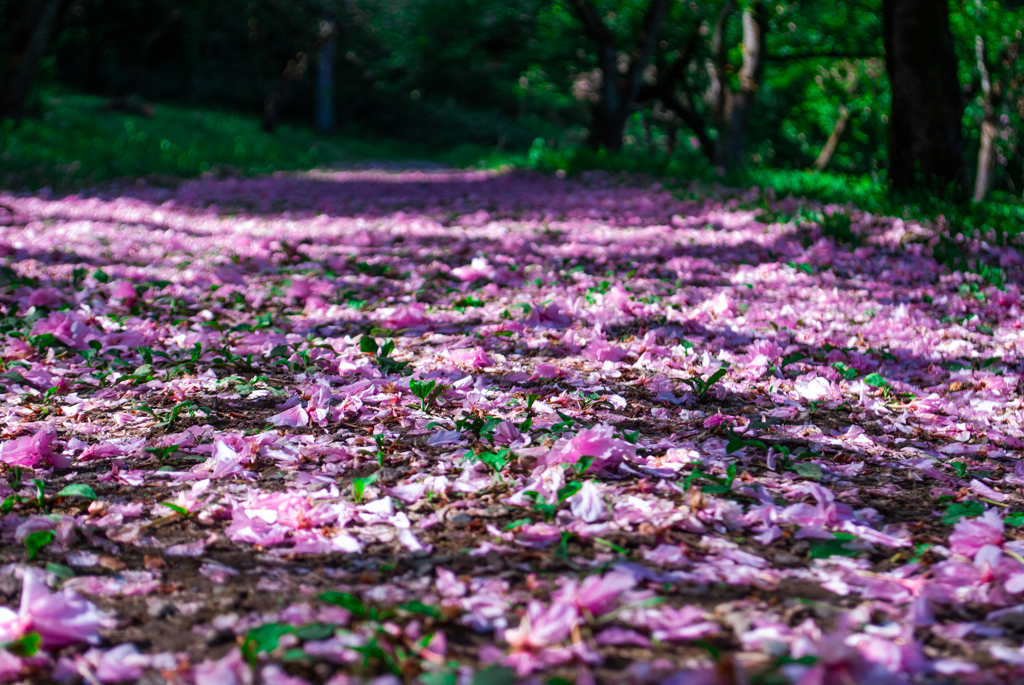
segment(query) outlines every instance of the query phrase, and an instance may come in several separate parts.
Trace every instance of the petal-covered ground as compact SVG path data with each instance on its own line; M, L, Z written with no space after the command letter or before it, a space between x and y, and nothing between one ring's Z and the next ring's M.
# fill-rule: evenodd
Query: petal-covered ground
M932 228L840 207L800 207L792 199L755 211L743 199L683 201L649 181L602 174L571 181L520 173L350 171L187 183L174 188L114 187L72 197L0 195L1 594L0 678L5 680L222 684L397 683L488 685L559 677L574 683L785 683L1018 682L1024 675L1024 500L1020 254L979 243L961 245L1004 269L1005 288L943 269L929 256Z

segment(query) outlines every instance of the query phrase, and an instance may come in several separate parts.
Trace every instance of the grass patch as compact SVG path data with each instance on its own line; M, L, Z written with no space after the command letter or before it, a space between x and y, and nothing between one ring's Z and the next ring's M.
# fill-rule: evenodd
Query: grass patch
M382 139L351 130L327 137L310 128L282 124L273 135L262 131L258 116L182 107L168 104L157 105L153 118L108 109L104 98L87 95L52 92L43 95L43 115L37 119L26 119L16 128L13 121L2 122L0 145L0 185L9 188L39 188L47 185L62 192L121 177L160 176L181 178L194 177L218 168L245 175L373 160L421 160L462 167L473 165L494 166L517 161L515 156L468 144L446 149Z

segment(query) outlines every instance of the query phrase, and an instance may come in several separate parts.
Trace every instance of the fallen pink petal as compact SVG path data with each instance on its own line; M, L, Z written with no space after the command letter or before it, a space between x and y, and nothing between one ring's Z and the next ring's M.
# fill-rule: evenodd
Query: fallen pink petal
M972 273L951 272L934 259L935 225L838 206L723 189L695 198L636 176L594 172L564 179L518 171L323 169L308 172L102 187L65 195L0 192L1 328L0 534L6 543L0 575L0 681L161 682L203 685L529 682L640 683L1012 683L1020 680L1024 585L1020 290L1024 261L1008 256L999 287ZM819 228L835 212L849 218L857 247ZM1004 249L972 238L961 249L997 261Z

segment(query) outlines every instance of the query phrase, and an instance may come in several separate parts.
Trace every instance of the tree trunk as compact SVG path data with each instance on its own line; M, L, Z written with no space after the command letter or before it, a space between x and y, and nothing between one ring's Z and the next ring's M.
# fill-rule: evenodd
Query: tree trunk
M649 64L657 43L658 37L670 0L650 0L626 73L619 75L619 57L613 34L604 24L591 0L572 0L583 24L585 30L597 45L598 63L602 73L602 82L599 99L593 107L593 129L590 136L591 143L596 146L603 146L612 151L622 149L625 125L635 106L642 83L644 70Z
M726 0L716 22L711 41L711 56L706 63L706 68L709 78L709 87L703 99L711 106L712 117L718 136L710 157L713 163L721 166L724 162L724 151L727 146L725 140L728 128L728 103L730 99L727 69L727 52L725 42L725 30L730 16L735 10L733 0Z
M836 122L825 145L814 163L814 167L820 172L826 168L839 143L851 116L850 110L844 105L840 105L840 117Z
M961 124L964 102L957 76L957 61L949 25L949 12L946 0L883 0L883 33L887 68L892 90L889 149L889 177L893 188L901 192L919 188L945 189L951 185L958 196L966 194L967 184Z
M765 51L765 36L768 25L765 7L761 0L753 0L744 11L742 16L743 28L743 62L739 74L739 90L734 93L726 89L727 134L724 139L719 133L719 163L728 166L742 166L748 136L750 120L763 72Z
M335 42L334 38L328 38L321 47L319 53L317 80L317 128L323 133L328 133L333 129L334 119L334 66Z
M0 79L0 119L9 119L20 120L24 114L24 107L30 93L39 63L62 15L68 4L68 0L35 0L27 5L18 24L15 28L10 51Z
M983 118L980 128L980 143L973 197L973 202L982 202L992 185L995 154L995 140L997 132L995 117L995 104L991 76L985 57L985 48L984 39L978 34L975 39L975 47L977 64L981 77L981 87L983 103Z
M986 119L981 122L980 133L980 146L978 156L978 162L973 197L973 202L982 202L992 185L995 156L995 141L997 130L995 123Z

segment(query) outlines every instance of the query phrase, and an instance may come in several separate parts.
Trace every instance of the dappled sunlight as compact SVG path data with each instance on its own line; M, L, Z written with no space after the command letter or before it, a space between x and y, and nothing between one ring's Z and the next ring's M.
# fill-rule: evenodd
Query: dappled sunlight
M185 182L174 188L112 186L86 196L0 195L0 328L2 332L3 528L10 563L46 567L23 574L28 603L1 619L4 673L108 673L107 683L174 668L200 683L246 682L252 667L269 683L291 675L322 683L340 667L371 675L496 667L615 681L626 668L633 682L712 682L715 666L702 644L722 653L716 666L827 683L833 670L861 682L972 673L983 658L1007 678L1024 660L1014 632L1000 619L1024 594L1021 499L1020 258L1014 249L962 243L1004 266L1005 287L942 268L928 253L935 229L912 221L790 200L762 207L757 189L725 200L682 200L650 181L598 172L570 181L528 173L356 170ZM76 635L54 629L53 612L84 626ZM960 656L930 650L931 643L955 638ZM42 650L30 658L19 645L39 634Z

